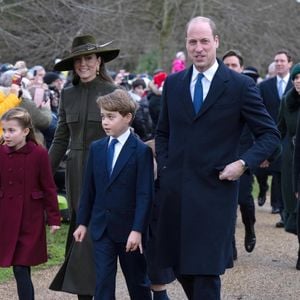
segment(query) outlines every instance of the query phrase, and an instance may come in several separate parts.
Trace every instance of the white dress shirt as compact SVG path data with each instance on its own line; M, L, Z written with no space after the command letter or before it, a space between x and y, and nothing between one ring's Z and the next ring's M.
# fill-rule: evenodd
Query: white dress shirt
M115 145L114 154L112 165L112 171L114 167L118 157L122 149L128 138L130 134L130 129L128 127L128 130L115 139L119 140L118 141ZM111 140L115 138L114 137L110 137L109 143L110 145Z
M219 65L217 60L215 60L214 64L208 69L205 72L201 73L205 76L202 78L203 96L203 102L204 102L207 95L212 81L215 74L217 70ZM193 71L190 86L190 90L192 98L193 101L195 85L196 84L199 72L193 64Z

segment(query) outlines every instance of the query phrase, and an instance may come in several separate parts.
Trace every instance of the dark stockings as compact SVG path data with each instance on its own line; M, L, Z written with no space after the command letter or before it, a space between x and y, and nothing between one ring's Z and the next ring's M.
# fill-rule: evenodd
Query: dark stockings
M29 266L13 266L13 270L14 276L16 280L19 299L20 300L34 300L34 290L33 285L31 279L31 270Z

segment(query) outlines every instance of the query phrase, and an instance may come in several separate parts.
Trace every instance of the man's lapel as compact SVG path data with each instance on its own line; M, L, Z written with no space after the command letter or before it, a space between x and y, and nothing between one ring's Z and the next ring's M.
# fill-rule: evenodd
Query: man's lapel
M196 118L200 117L203 114L216 102L223 93L226 87L226 83L229 79L228 73L225 66L222 62L218 61L219 62L219 66L214 76L210 87L207 95L200 110L196 116Z

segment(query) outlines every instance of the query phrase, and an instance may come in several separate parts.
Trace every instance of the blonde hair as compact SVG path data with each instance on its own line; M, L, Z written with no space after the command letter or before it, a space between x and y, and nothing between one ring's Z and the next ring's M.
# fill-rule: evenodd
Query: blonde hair
M4 113L1 117L1 121L5 121L16 120L20 126L24 129L27 128L29 129L29 133L26 137L26 141L32 141L38 145L35 135L30 114L29 113L26 109L20 107L16 107L16 108L11 109ZM1 144L2 142L2 145L4 141L2 136Z
M115 89L114 91L108 94L99 97L96 101L100 109L102 108L108 111L114 111L119 112L122 116L126 116L130 112L134 118L136 111L138 107L137 103L133 100L127 91L122 89Z

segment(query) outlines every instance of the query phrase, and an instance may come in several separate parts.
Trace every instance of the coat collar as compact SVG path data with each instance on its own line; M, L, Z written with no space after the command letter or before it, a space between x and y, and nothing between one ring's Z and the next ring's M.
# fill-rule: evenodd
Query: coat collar
M11 147L9 147L6 145L4 145L4 152L8 154L17 153L24 154L28 154L32 152L33 150L37 145L37 144L32 141L29 141L21 148L17 150Z
M211 83L211 85L205 100L198 114L195 113L190 92L190 84L192 77L193 70L193 66L186 70L182 78L183 82L183 90L184 96L183 98L186 103L187 111L188 115L195 119L202 115L217 101L224 91L225 87L226 87L226 83L229 79L228 71L223 63L218 58L218 63L219 65Z

